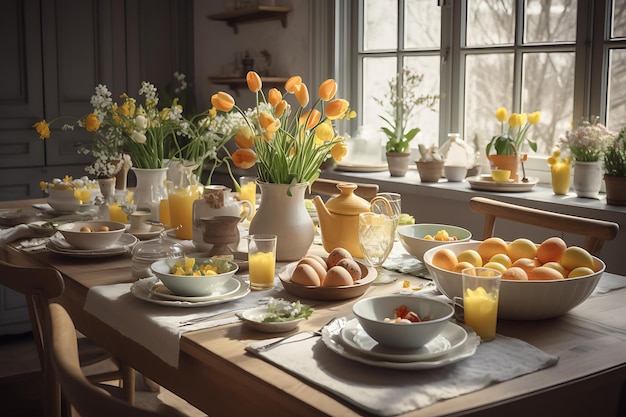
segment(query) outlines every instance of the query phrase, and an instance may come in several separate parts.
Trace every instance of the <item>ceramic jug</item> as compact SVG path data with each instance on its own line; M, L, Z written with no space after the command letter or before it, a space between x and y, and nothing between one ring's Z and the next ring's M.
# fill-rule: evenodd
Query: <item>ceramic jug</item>
M371 207L374 202L379 201L386 205L389 215L392 216L392 209L385 197L377 196L369 202L353 193L359 187L355 184L351 183L341 183L336 186L341 191L339 195L330 197L325 205L320 196L316 196L313 201L317 211L321 228L322 242L324 249L329 252L336 248L341 247L349 251L353 257L360 258L364 258L359 243L358 233L359 221L359 214L363 212L371 211Z
M212 248L211 244L204 241L204 228L201 218L224 216L231 216L239 218L239 222L243 221L252 208L252 204L247 200L238 201L232 196L231 189L221 185L205 186L203 198L194 202L192 211L193 225L192 241L195 247L200 251L208 251ZM243 205L246 209L242 210Z

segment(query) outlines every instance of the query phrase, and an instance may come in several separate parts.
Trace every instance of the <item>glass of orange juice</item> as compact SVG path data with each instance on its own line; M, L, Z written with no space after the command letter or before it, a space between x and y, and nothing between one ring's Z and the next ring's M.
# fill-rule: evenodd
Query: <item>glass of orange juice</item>
M499 291L501 279L501 273L494 269L478 267L473 267L462 270L464 320L480 337L483 342L494 340L496 333Z
M252 220L255 214L256 210L256 187L257 189L256 181L257 177L253 177L241 176L240 179L240 200L246 200L250 201L252 209L247 218L248 221Z
M203 185L190 185L188 186L176 187L172 186L168 191L168 200L170 225L174 228L176 238L186 240L191 240L193 236L193 227L192 210L194 201L203 197Z
M277 236L268 234L255 234L247 237L248 243L248 256L249 270L250 288L253 290L260 290L269 289L274 286L275 275L276 253Z

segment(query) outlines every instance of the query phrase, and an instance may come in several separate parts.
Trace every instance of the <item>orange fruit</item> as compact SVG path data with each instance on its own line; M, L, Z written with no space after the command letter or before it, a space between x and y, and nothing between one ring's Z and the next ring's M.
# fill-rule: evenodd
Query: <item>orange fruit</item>
M506 271L507 267L506 268L503 264L496 262L489 262L483 265L484 268L488 268L496 270L502 274L503 273Z
M589 252L582 248L575 246L571 246L566 249L563 253L559 262L565 269L571 271L578 267L587 267L593 270L594 264L593 259Z
M537 249L536 256L542 264L549 262L559 262L563 253L567 247L567 246L564 240L558 237L552 237L545 240L541 243Z
M483 260L483 263L487 263L494 255L499 254L508 254L508 246L506 242L502 239L498 237L490 237L481 242L478 247L477 251L481 256Z
M528 275L525 270L519 267L510 267L503 273L501 279L506 280L528 280Z
M464 269L471 268L475 266L471 263L466 261L462 261L457 263L453 270L454 272L461 273ZM482 266L482 262L481 260L481 264Z
M461 252L457 255L458 262L467 262L476 267L480 267L484 264L481 255L477 251L472 249L468 249Z
M577 267L568 274L567 278L572 278L591 275L595 273L591 268L585 267Z
M434 253L432 260L432 264L435 266L445 270L452 271L458 262L456 255L449 249L445 248L441 249Z
M496 254L490 258L489 263L490 263L494 262L499 263L506 267L504 268L508 268L511 266L512 262L508 255L504 254Z
M534 242L524 238L518 238L511 242L508 246L508 255L512 262L521 258L528 258L533 259L535 256L537 251L537 247Z
M537 262L533 259L527 258L520 258L513 262L511 266L514 267L519 267L525 270L527 274L533 269L537 267L538 266Z
M528 275L528 280L559 280L564 279L560 272L552 268L541 266L533 269Z
M557 262L548 262L546 263L541 266L546 267L548 267L557 270L563 277L567 277L568 274L566 270L562 265Z

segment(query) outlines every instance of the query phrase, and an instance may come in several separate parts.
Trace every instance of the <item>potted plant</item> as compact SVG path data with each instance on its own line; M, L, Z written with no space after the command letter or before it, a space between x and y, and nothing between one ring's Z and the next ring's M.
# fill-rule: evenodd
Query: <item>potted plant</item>
M606 189L607 204L615 205L626 205L626 127L622 129L617 137L608 142L604 155L604 165L605 173L604 177Z
M417 127L409 128L408 124L411 117L423 110L428 109L435 112L435 105L441 96L435 95L421 95L418 91L419 87L423 81L424 76L409 69L404 69L388 82L388 92L381 98L374 98L375 102L387 110L388 115L379 117L386 123L381 129L387 137L386 154L390 172L392 176L405 176L410 159L409 144L421 130Z
M540 112L536 111L527 115L524 113L513 113L509 116L507 110L503 107L496 109L496 117L501 124L501 130L500 134L492 137L486 148L486 154L491 163L492 169L496 168L510 170L512 179L516 181L518 177L517 172L520 155L519 154L524 144L527 143L531 150L537 151L537 144L527 137L530 126L539 123L541 116ZM505 121L508 126L505 130Z

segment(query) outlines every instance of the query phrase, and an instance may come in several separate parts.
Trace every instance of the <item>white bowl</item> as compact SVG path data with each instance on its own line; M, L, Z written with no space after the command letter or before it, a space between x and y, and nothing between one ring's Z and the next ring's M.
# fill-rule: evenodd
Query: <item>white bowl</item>
M399 226L398 233L401 244L408 253L422 260L424 255L429 249L446 244L465 242L469 241L473 234L468 230L457 226L438 224L414 224L416 225ZM423 236L430 235L434 237L439 230L446 230L450 236L455 236L458 240L452 241L425 240Z
M498 318L514 320L537 320L561 316L587 299L595 288L605 268L604 262L594 256L594 274L588 276L558 280L532 280L526 281L502 280L500 288ZM439 247L428 250L424 256L424 261L438 289L449 298L462 297L462 281L461 274L444 270L433 265L432 260L434 253L443 247ZM457 254L468 249L476 249L481 242L468 242L444 246Z
M80 203L74 196L74 191L72 188L66 189L59 189L51 187L48 190L48 195L47 202L55 211L72 213L78 211L80 208ZM90 200L84 204L93 204L96 196L99 192L95 187L92 191Z
M205 296L209 295L221 287L237 272L238 268L236 263L224 259L214 258L195 258L195 264L211 264L218 267L218 275L199 276L175 275L170 273L171 267L175 260L169 259L163 259L152 263L151 270L169 290L176 295L185 296Z
M392 295L367 298L360 300L354 304L352 310L365 332L383 346L406 349L418 349L439 335L454 313L452 305L436 300L412 296ZM414 312L424 321L412 323L404 323L384 322L385 318L394 319L394 310L402 306L406 306L409 310Z
M463 181L467 173L468 169L464 166L452 166L444 165L444 174L448 181L453 182L458 182Z
M117 242L125 231L125 224L117 222L93 220L94 221L80 221L58 225L57 230L62 234L67 242L75 249L90 250L98 250L108 248ZM110 230L106 231L98 230L105 225ZM81 231L81 228L88 228L92 231Z

